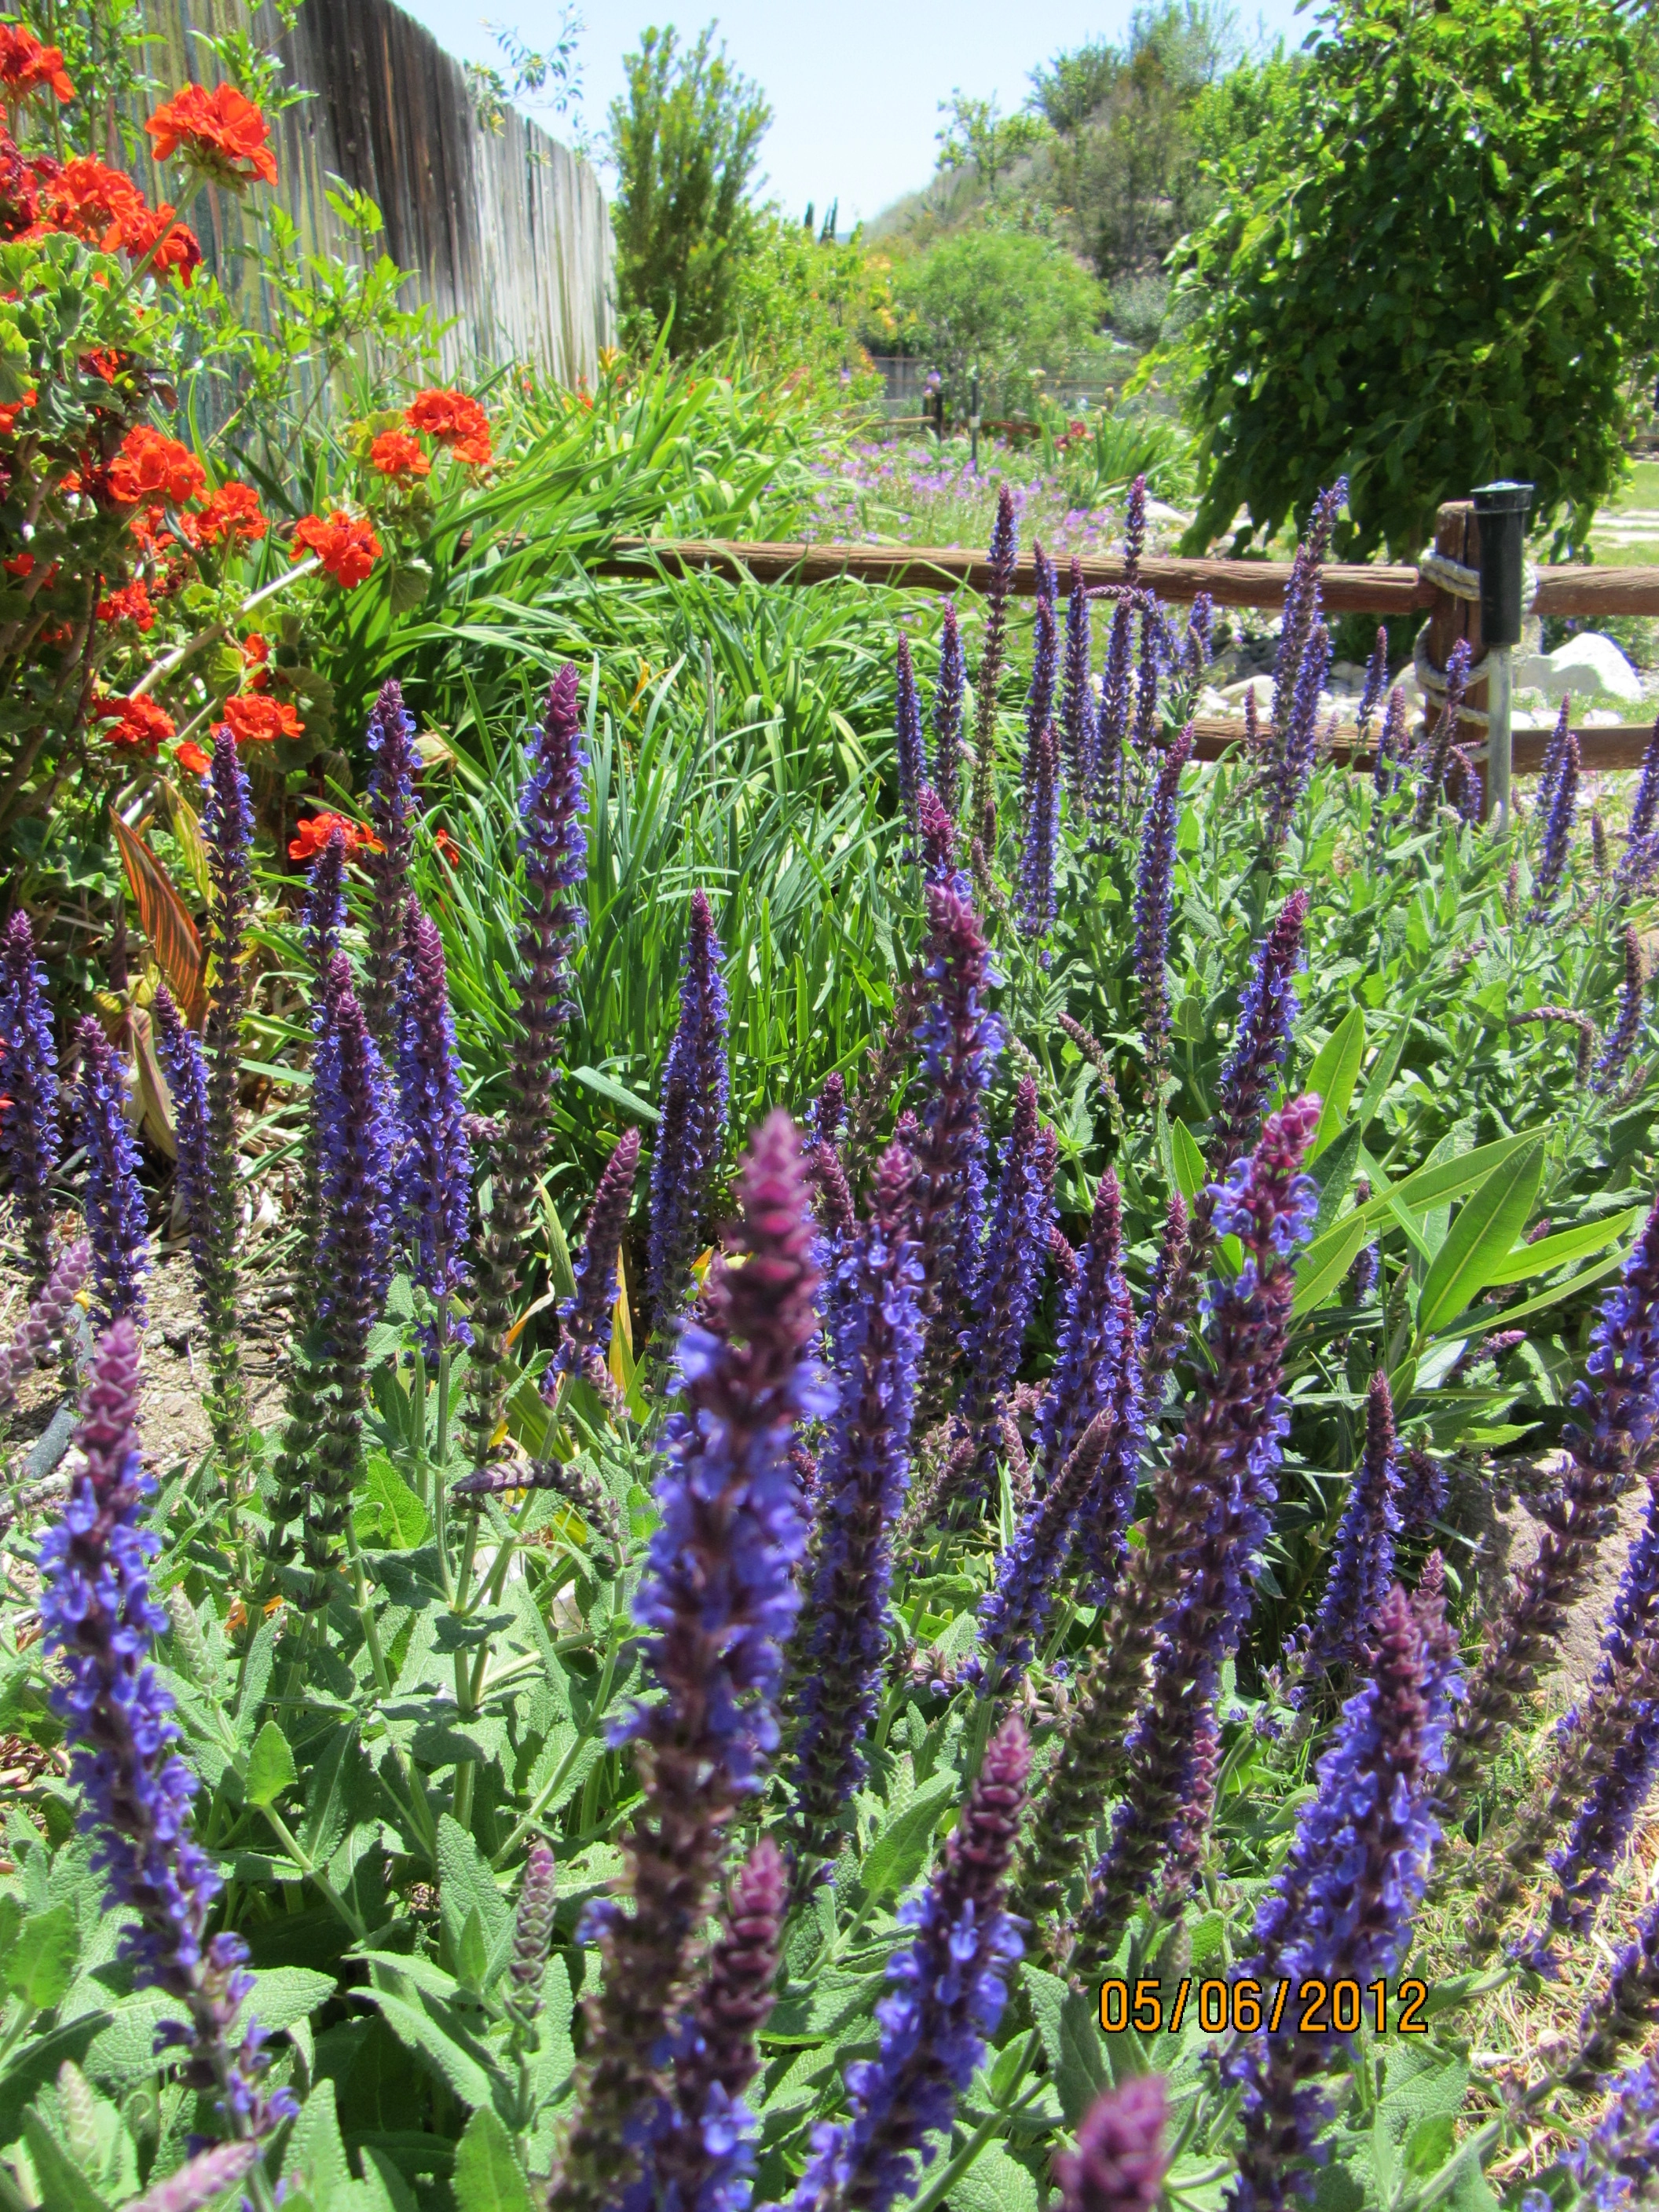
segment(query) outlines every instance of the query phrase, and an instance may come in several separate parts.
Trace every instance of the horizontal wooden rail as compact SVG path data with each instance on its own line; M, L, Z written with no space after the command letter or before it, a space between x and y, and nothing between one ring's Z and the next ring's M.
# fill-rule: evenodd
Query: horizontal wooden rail
M1638 768L1655 732L1652 723L1577 726L1582 769L1589 772L1608 772ZM1213 762L1243 747L1243 724L1218 718L1198 720L1194 723L1195 758ZM1552 732L1525 728L1512 732L1512 774L1530 776L1540 773ZM1358 750L1340 735L1334 747L1321 750L1320 760L1367 771L1375 763L1372 749Z
M948 592L964 586L983 593L991 578L985 556L963 550L850 544L651 540L623 538L595 568L603 575L708 574L770 584L807 585L844 580ZM1186 603L1206 592L1218 605L1278 610L1291 572L1290 564L1267 561L1147 557L1140 564L1140 580L1164 599ZM1541 568L1532 613L1603 617L1623 615L1659 615L1659 567L1605 568L1574 565ZM1327 564L1322 572L1322 597L1328 611L1397 614L1426 611L1435 604L1435 589L1410 566L1380 564ZM1085 587L1120 586L1127 580L1123 562L1115 558L1089 557L1080 564ZM1036 595L1035 562L1023 556L1017 567L1013 587L1017 596ZM1058 580L1061 593L1069 592L1068 568L1061 562Z

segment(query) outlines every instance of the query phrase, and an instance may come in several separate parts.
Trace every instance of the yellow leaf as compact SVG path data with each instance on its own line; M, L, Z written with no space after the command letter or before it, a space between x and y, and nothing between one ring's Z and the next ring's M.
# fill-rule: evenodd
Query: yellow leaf
M112 808L108 811L142 926L186 1024L199 1030L205 1014L204 957L199 935L169 876L147 843Z

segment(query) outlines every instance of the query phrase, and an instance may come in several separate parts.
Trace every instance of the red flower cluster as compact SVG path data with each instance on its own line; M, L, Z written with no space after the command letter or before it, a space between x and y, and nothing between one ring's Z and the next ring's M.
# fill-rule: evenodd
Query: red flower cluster
M309 862L314 860L337 829L341 834L348 854L357 850L384 851L383 842L364 826L332 812L322 811L297 824L295 836L288 846L289 856L295 861Z
M154 159L161 162L178 152L204 174L230 189L240 190L257 179L273 185L278 178L275 155L269 143L269 127L262 112L232 85L222 83L210 91L196 83L185 86L149 118L144 126L152 137Z
M258 632L249 635L241 646L242 659L248 671L247 687L251 691L262 692L268 688L270 649L269 641Z
M92 720L100 723L113 720L116 726L100 732L106 744L120 750L142 750L154 755L160 744L172 738L176 732L173 719L147 695L128 697L100 694L93 702Z
M199 514L184 518L185 533L193 545L216 545L222 542L255 543L265 537L269 527L252 486L233 479L222 485L206 498Z
M210 757L204 749L188 738L178 745L173 757L176 763L186 770L200 775L206 774L210 765Z
M389 430L374 438L368 454L371 466L379 473L392 480L407 481L428 476L432 464L416 441L404 431Z
M19 415L36 405L38 392L32 388L26 392L18 402L0 404L0 435L8 436L14 434Z
M99 602L96 611L100 621L108 623L132 621L141 632L147 632L153 627L155 616L145 582L142 578L136 578Z
M179 507L201 497L206 488L205 471L201 462L182 443L143 424L130 430L106 476L110 495L119 504L137 506L163 501Z
M295 528L290 556L297 560L308 552L316 554L324 570L346 590L354 589L368 578L383 547L367 518L355 518L337 508L326 518L313 514L303 517Z
M301 735L305 726L293 705L279 702L263 694L240 694L226 699L223 720L239 744L265 743Z
M65 71L64 56L57 46L46 47L33 34L17 24L0 24L0 87L9 105L21 100L42 87L49 87L61 104L75 98L75 87Z
M405 420L412 428L433 438L466 465L478 467L489 465L493 457L489 419L478 402L457 390L428 388L418 393L405 411Z
M36 234L54 231L66 232L105 252L124 251L137 262L155 252L151 266L163 275L175 269L186 286L203 259L199 241L188 226L176 222L170 204L152 210L129 176L94 158L78 158L60 167L42 161L30 166L37 182ZM0 196L15 204L20 196L15 179L9 192L3 191L8 178L0 149Z

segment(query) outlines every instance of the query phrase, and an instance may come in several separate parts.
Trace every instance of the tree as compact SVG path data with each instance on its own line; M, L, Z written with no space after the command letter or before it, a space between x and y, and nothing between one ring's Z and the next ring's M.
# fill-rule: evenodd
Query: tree
M1025 112L1003 118L996 95L983 100L965 97L958 87L949 102L939 103L939 112L949 118L945 128L935 135L940 149L936 161L939 171L949 173L971 169L975 180L991 200L996 199L998 182L1017 161L1040 144L1047 135L1041 118Z
M1101 306L1099 287L1070 255L1053 242L1028 234L978 230L948 238L916 259L901 274L900 300L921 324L929 356L962 388L975 367L1006 406L1023 402L1033 369L1060 370L1097 321Z
M1308 513L1319 488L1346 473L1352 489L1343 550L1414 556L1430 536L1437 502L1503 474L1535 482L1537 520L1555 525L1557 547L1583 546L1595 507L1620 480L1632 386L1659 347L1659 246L1653 219L1659 173L1653 28L1607 0L1342 0L1322 19L1319 43L1255 137L1220 165L1221 205L1179 255L1180 292L1195 311L1180 343L1191 412L1204 435L1205 486L1188 546L1212 542L1243 503L1252 520L1239 545Z
M632 339L648 342L671 319L671 349L683 356L722 341L732 328L738 262L752 240L755 216L746 198L772 112L757 87L732 69L711 24L683 52L673 30L647 29L637 51L624 57L627 91L610 108L609 148L620 179L613 207L618 298L625 330Z

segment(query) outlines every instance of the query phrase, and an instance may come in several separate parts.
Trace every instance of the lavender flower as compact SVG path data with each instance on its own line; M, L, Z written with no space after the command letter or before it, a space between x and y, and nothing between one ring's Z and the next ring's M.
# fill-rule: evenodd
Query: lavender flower
M466 1329L452 1320L452 1299L467 1279L462 1255L468 1234L471 1163L442 942L436 927L412 897L406 908L397 1018L397 1177L400 1238L413 1279L436 1307L434 1343L439 1349Z
M1284 603L1271 717L1279 773L1285 774L1287 737L1294 721L1304 661L1321 629L1322 573L1337 517L1347 500L1348 481L1342 477L1316 497L1306 531L1297 550Z
M344 831L337 821L316 855L310 872L302 912L301 944L314 975L321 976L340 945L346 916L343 883L347 844Z
M582 911L572 894L586 878L584 769L576 670L567 663L554 679L531 750L532 769L520 798L526 895L517 945L520 972L518 1030L509 1060L507 1112L494 1171L491 1212L483 1233L477 1287L470 1315L474 1342L469 1373L468 1446L475 1468L488 1465L504 1403L506 1337L520 1278L521 1254L551 1134L550 1109L560 1040L570 1012L569 968Z
M1547 915L1566 867L1576 818L1580 768L1577 736L1569 730L1560 771L1549 806L1536 878L1530 920L1540 921Z
M1620 860L1615 886L1621 902L1632 896L1651 872L1654 863L1656 817L1659 816L1659 721L1644 751L1640 778L1626 832L1626 849Z
M1025 1664L1048 1617L1083 1510L1097 1487L1103 1462L1113 1439L1114 1415L1108 1410L1095 1416L1048 1489L1028 1506L1011 1541L998 1559L995 1579L978 1610L982 1695L993 1694L1006 1673Z
M61 1521L41 1543L41 1609L48 1652L62 1662L68 1677L52 1693L72 1750L71 1774L85 1801L80 1825L94 1839L92 1869L104 1878L106 1910L136 1915L137 1924L122 1936L118 1955L132 1963L137 1987L160 1989L183 2006L187 2024L163 2028L161 2042L186 2046L185 2085L218 2091L220 2108L234 2136L255 2140L298 2110L287 2092L264 2093L262 2033L251 2020L233 2044L241 2004L251 1989L245 1945L233 1934L207 1937L208 1912L221 1885L212 1861L192 1838L190 1809L197 1780L173 1747L179 1739L171 1699L149 1662L150 1639L168 1624L151 1599L147 1562L160 1548L160 1537L139 1526L139 1509L155 1487L143 1472L136 1434L139 1339L131 1316L114 1319L94 1350L76 1438L85 1461Z
M1017 560L1017 529L1012 495L1006 483L1000 488L996 516L989 544L985 627L980 665L975 680L975 736L969 818L975 834L981 834L988 811L994 808L994 779L996 746L997 694L1006 645L1007 605L1014 579Z
M657 1327L669 1322L685 1292L725 1134L729 1084L726 1060L727 998L720 968L723 955L707 895L699 889L692 894L688 938L683 957L678 1024L664 1069L659 1128L651 1169L647 1291Z
M866 1771L861 1746L873 1717L886 1644L891 1532L906 1495L921 1334L919 1311L921 1269L914 1229L915 1169L910 1156L896 1144L884 1155L878 1169L872 1216L836 1262L847 1291L836 1348L836 1406L820 1466L810 1585L790 1664L803 1719L792 1759L801 1832L797 1856L803 1866L826 1853L840 1808Z
M1051 721L1038 732L1027 762L1025 829L1019 891L1018 908L1022 933L1035 940L1043 939L1053 927L1056 912L1054 868L1059 835L1059 775L1058 740Z
M1129 744L1139 763L1147 763L1154 752L1158 726L1159 681L1164 655L1164 635L1162 613L1150 595L1141 595L1139 646L1134 680L1134 714Z
M368 793L369 818L380 850L369 849L363 857L372 893L368 933L368 965L362 1002L374 1043L389 1057L396 1046L395 1007L409 882L419 761L414 744L416 726L396 679L386 681L368 719L365 743L373 760Z
M0 1414L8 1412L15 1404L15 1384L38 1367L53 1358L66 1340L73 1319L76 1299L91 1268L91 1251L84 1237L62 1249L42 1289L33 1299L9 1343L0 1346Z
M1379 1370L1372 1378L1368 1395L1364 1451L1339 1525L1326 1589L1313 1623L1307 1657L1310 1670L1362 1663L1381 1605L1392 1583L1395 1545L1401 1523L1397 1502L1401 1480L1396 1449L1393 1406L1386 1376Z
M1084 583L1081 560L1074 554L1071 560L1063 667L1060 720L1074 811L1080 812L1094 778L1097 741L1096 707L1091 672L1091 606Z
M1414 1601L1395 1584L1379 1615L1371 1677L1346 1706L1337 1739L1320 1763L1318 1795L1303 1815L1289 1856L1257 1912L1251 1972L1260 1979L1371 1982L1392 1978L1404 1956L1438 1833L1431 1786L1442 1762L1449 1710L1460 1688L1455 1647L1437 1595ZM1281 2212L1302 2187L1328 2112L1316 2080L1342 2052L1345 2038L1303 2036L1289 2027L1249 2037L1228 2057L1226 2074L1244 2090L1238 2178L1227 2201L1231 2212Z
M1115 820L1122 798L1124 744L1128 729L1133 616L1133 601L1122 596L1115 603L1102 683L1096 745L1094 782L1097 807L1107 820Z
M1401 1537L1407 1539L1426 1534L1445 1512L1448 1492L1447 1468L1419 1446L1411 1446L1405 1454L1406 1471L1397 1498Z
M177 1191L200 1285L211 1269L210 1213L212 1183L208 1130L208 1079L200 1042L184 1024L170 993L163 984L156 989L151 1009L158 1060L171 1096L177 1153Z
M1198 1271L1187 1206L1178 1189L1170 1194L1158 1256L1148 1289L1145 1317L1139 1333L1139 1354L1148 1413L1155 1418L1161 1410L1164 1382L1173 1367L1191 1320Z
M1378 625L1372 653L1369 659L1356 719L1357 744L1362 748L1368 740L1372 720L1387 686L1388 636L1386 627Z
M1200 592L1192 602L1181 652L1181 675L1188 694L1197 692L1212 653L1213 603L1209 594Z
M556 1873L554 1853L543 1838L533 1838L527 1855L516 1912L512 1954L508 1970L514 2009L526 2022L534 2019L540 2010L542 1989L552 1941L556 1899Z
M901 631L896 647L896 766L901 811L913 836L919 831L918 799L927 773L921 709L908 636Z
M1139 980L1140 1022L1150 1095L1157 1099L1167 1069L1170 1023L1166 968L1170 921L1181 775L1191 755L1194 739L1190 724L1170 744L1164 755L1143 824L1135 898L1135 963Z
M1043 1470L1046 1484L1055 1480L1083 1431L1110 1400L1115 1358L1116 1300L1123 1286L1121 1263L1121 1200L1117 1179L1109 1167L1097 1187L1089 1237L1074 1267L1065 1300L1054 1370L1036 1423L1032 1454Z
M208 2146L130 2204L127 2212L205 2212L205 2208L219 2203L226 2192L250 2172L260 2156L258 2144L252 2141L232 2141Z
M1377 803L1388 798L1395 788L1399 768L1407 750L1406 699L1403 686L1395 685L1389 694L1378 738L1373 769L1373 781ZM1382 823L1380 814L1376 817L1376 830L1380 836Z
M1640 940L1634 925L1626 925L1623 943L1625 974L1617 1021L1607 1037L1601 1057L1596 1061L1592 1087L1598 1092L1610 1091L1618 1084L1640 1036L1644 1004L1645 981Z
M1133 587L1139 584L1140 567L1145 550L1147 494L1146 476L1142 472L1132 481L1127 496L1125 515L1126 531L1123 550L1126 584Z
M1470 650L1467 640L1461 639L1452 647L1445 672L1445 697L1429 741L1413 817L1413 831L1420 834L1431 826L1445 783L1448 760L1457 737L1464 692L1468 680Z
M1535 811L1540 815L1547 816L1553 803L1565 762L1570 730L1571 699L1563 698L1546 749L1540 772Z
M1308 787L1315 761L1319 702L1330 665L1331 639L1328 625L1316 620L1303 642L1286 720L1279 721L1279 685L1275 690L1275 750L1265 842L1270 854L1278 854Z
M137 1149L125 1110L125 1077L98 1021L88 1016L76 1030L82 1062L77 1091L77 1140L87 1154L86 1227L92 1245L94 1279L101 1314L108 1321L131 1316L142 1323L146 1311L143 1282L149 1267L145 1203L137 1174Z
M553 2212L611 2201L636 2169L634 2115L656 2100L664 2038L675 2015L715 1886L726 1828L741 1797L757 1789L778 1737L775 1710L782 1648L799 1603L793 1577L805 1538L787 1451L797 1420L828 1409L807 1346L816 1333L811 1222L796 1132L786 1115L773 1114L757 1133L738 1172L744 1218L729 1240L744 1263L714 1262L696 1319L681 1324L677 1370L684 1404L666 1425L656 1500L661 1517L635 1611L648 1638L646 1670L662 1698L636 1712L627 1731L636 1745L644 1798L624 1844L632 1916L611 1903L595 1928L605 1965L602 1990L587 2004L587 2039L578 2080L576 2112L549 2196Z
M1569 2148L1558 2163L1582 2193L1579 2201L1585 2212L1626 2212L1650 2201L1652 2184L1659 2176L1659 2075L1651 2058L1640 2061L1614 2081L1607 2107L1593 2131ZM1534 2193L1546 2207L1551 2203L1547 2194L1541 2191Z
M1161 2075L1129 2075L1119 2086L1100 2093L1078 2129L1076 2151L1056 2157L1054 2170L1061 2192L1061 2212L1155 2212L1169 2160L1164 2141L1167 2112L1166 2087Z
M1059 642L1054 573L1039 544L1034 549L1038 582L1035 609L1032 672L1026 706L1026 756L1028 760L1039 737L1051 721L1056 696L1059 666Z
M1584 2005L1579 2018L1577 2051L1559 2076L1565 2087L1582 2090L1593 2086L1600 2093L1620 2051L1646 2035L1659 2008L1659 1898L1650 1902L1636 1921L1631 1940L1616 1956L1607 1983Z
M1553 1649L1566 1611L1583 1591L1599 1545L1615 1522L1614 1503L1643 1463L1659 1412L1659 1204L1656 1206L1624 1267L1620 1285L1602 1304L1584 1376L1575 1387L1570 1403L1577 1419L1563 1431L1571 1460L1559 1492L1546 1510L1544 1532L1535 1557L1516 1579L1488 1629L1451 1745L1443 1790L1443 1804L1453 1808L1491 1756L1503 1728L1532 1687L1540 1663Z
M971 1320L961 1340L969 1372L963 1419L978 1447L957 1493L975 1502L981 1497L994 1466L1000 1435L998 1418L1003 1400L1018 1369L1025 1334L1040 1287L1052 1202L1053 1163L1040 1144L1036 1084L1027 1076L1018 1085L1013 1121L1005 1148L993 1215L970 1297Z
M254 823L247 781L232 732L222 726L216 736L201 824L211 884L210 949L214 956L202 1044L206 1073L204 1167L198 1233L193 1247L206 1330L211 1384L209 1409L220 1469L233 1506L248 1466L248 1414L240 1357L237 1266L239 1153L236 1133L237 1091L240 1075L240 1033L245 1008L243 971L246 927L252 898L251 858Z
M931 714L933 736L932 783L947 815L954 820L960 801L960 761L963 726L964 665L955 603L947 601L944 612L939 664Z
M1206 1165L1212 1178L1221 1176L1254 1142L1271 1087L1285 1061L1298 1008L1294 980L1304 966L1304 930L1310 902L1308 891L1299 889L1288 898L1253 956L1250 979L1242 999L1234 1043L1219 1078L1216 1120Z
M42 1287L51 1269L53 1242L51 1188L58 1158L58 1065L44 965L38 961L28 917L20 910L12 915L0 939L0 1160L21 1216L30 1292Z
M558 1378L581 1374L609 1404L619 1397L607 1366L608 1340L617 1289L617 1257L631 1207L641 1144L637 1127L623 1132L599 1181L585 1227L581 1249L574 1267L574 1292L559 1305L560 1340L543 1383L543 1395L550 1397Z
M810 1139L814 1144L836 1147L839 1143L846 1120L846 1091L844 1077L833 1071L824 1080L814 1105L809 1125Z
M881 2212L915 2193L918 2154L924 2165L931 2154L927 2136L949 2130L957 2097L972 2079L1006 2005L1006 1976L1023 1949L1014 1923L1002 1909L1005 1885L1022 1814L1030 1756L1023 1725L1012 1717L996 1735L938 1869L922 1893L900 1908L899 1921L915 1933L888 1964L890 1992L876 2008L882 2044L877 2058L856 2063L846 2071L851 2117L814 2129L812 2156L791 2201L792 2212Z

